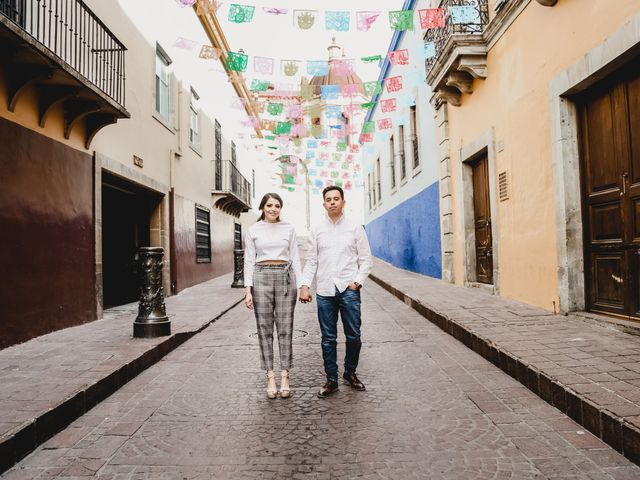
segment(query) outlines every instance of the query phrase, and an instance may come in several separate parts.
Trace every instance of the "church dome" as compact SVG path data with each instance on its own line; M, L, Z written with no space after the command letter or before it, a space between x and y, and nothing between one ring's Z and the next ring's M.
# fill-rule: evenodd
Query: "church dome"
M331 44L328 48L329 53L328 64L328 71L327 75L317 75L311 78L309 84L315 87L313 93L320 95L321 86L326 85L341 85L354 84L359 85L358 92L364 95L364 89L360 78L352 68L345 76L344 68L341 69L338 61L344 59L344 54L340 58L339 53L341 49L337 44L334 37Z

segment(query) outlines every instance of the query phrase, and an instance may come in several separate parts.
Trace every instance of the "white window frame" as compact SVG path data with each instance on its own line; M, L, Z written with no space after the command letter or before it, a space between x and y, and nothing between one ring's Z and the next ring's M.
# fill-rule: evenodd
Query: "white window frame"
M200 136L200 110L198 102L200 97L192 87L189 108L189 143L191 148L197 153L201 155L200 147L201 143Z
M168 121L170 116L170 99L171 95L170 88L171 84L170 80L169 67L171 65L172 61L161 46L157 43L156 47L155 68L155 100L154 109L159 116Z

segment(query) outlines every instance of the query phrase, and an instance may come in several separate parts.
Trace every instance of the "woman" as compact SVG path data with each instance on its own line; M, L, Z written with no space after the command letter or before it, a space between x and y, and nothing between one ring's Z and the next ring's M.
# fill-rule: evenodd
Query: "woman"
M261 366L267 373L267 398L274 399L278 395L273 368L273 331L275 323L277 331L280 359L281 375L280 397L286 398L290 397L289 371L292 365L292 337L294 309L298 295L296 289L301 287L296 283L301 281L301 270L295 230L292 225L280 220L280 214L283 204L281 197L275 193L266 193L258 206L262 213L259 220L248 229L245 239L244 281L246 288L245 303L248 309L253 309L255 314L261 355Z

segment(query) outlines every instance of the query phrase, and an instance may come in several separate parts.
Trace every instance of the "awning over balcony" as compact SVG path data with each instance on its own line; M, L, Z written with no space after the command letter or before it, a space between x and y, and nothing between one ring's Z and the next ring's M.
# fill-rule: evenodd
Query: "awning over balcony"
M216 168L216 177L212 194L214 206L222 210L239 218L240 213L248 211L251 207L251 184L244 177L230 160L220 161Z
M9 111L14 110L22 95L28 88L35 88L38 96L38 109L40 127L44 126L50 111L61 106L64 113L64 135L67 139L76 126L83 125L86 149L100 129L130 115L124 107L125 93L125 47L81 0L0 0L0 43L3 47L0 56L0 65L7 80Z

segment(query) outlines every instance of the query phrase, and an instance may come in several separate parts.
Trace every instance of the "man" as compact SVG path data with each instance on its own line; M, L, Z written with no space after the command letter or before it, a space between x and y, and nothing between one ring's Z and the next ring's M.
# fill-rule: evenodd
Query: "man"
M360 290L371 269L372 262L369 244L363 226L355 224L346 219L343 214L345 203L343 190L336 186L328 186L323 191L323 205L328 215L320 224L311 229L305 267L303 272L299 299L304 303L311 301L309 287L317 273L317 309L322 338L322 350L327 381L317 394L322 399L338 390L337 339L338 311L342 321L346 339L346 350L343 379L355 390L365 390L364 384L358 379L356 372L361 347L360 330L361 325Z

